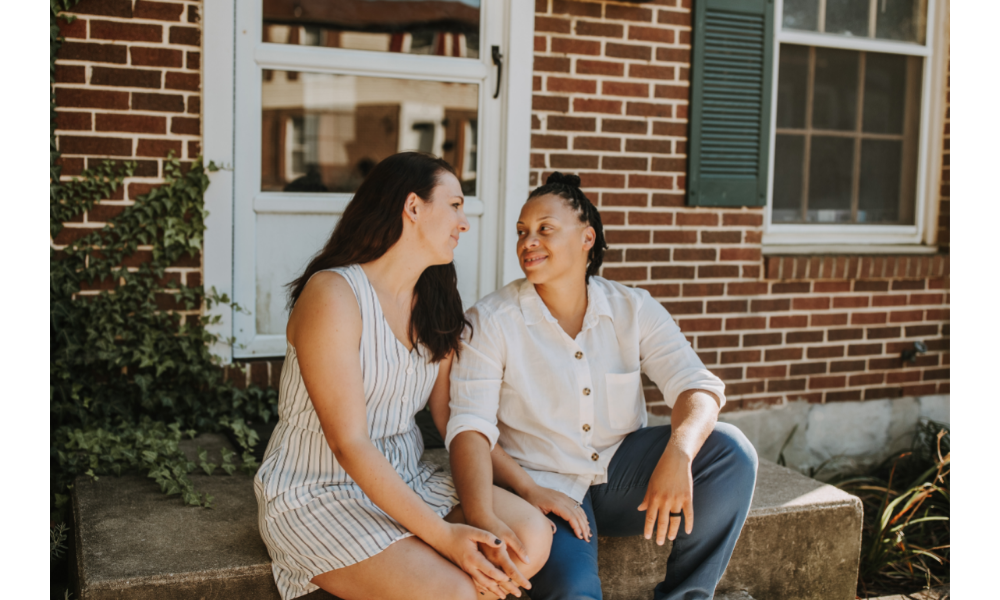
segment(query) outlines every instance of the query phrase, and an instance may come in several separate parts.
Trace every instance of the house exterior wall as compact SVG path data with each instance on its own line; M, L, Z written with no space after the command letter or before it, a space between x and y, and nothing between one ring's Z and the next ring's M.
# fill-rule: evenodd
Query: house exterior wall
M691 0L663 0L642 4L564 0L536 0L534 87L532 125L531 184L538 185L554 170L578 173L587 194L600 208L609 244L602 275L647 290L668 309L708 367L727 383L728 410L752 409L802 400L821 403L949 393L949 256L763 256L761 242L764 211L759 208L692 208L685 205L687 127L691 52ZM646 398L652 414L670 413L655 387L646 381ZM901 362L900 353L918 340L926 342L929 350L912 364ZM947 182L942 187L942 223L947 224Z
M104 226L137 198L163 182L164 160L170 151L184 163L200 155L201 133L201 2L154 2L142 0L82 0L74 9L75 21L59 20L60 32L65 39L58 53L55 72L56 134L63 179L71 178L105 160L136 161L134 176L127 178L115 197L102 200L69 224L51 242L56 250ZM183 283L189 286L202 285L202 262L200 256L187 257L166 271L165 284ZM132 268L148 258L149 247L139 247ZM172 295L162 294L162 309L173 309ZM100 293L97 287L82 289L81 295Z
M687 128L691 49L691 0L660 0L645 4L602 1L536 0L536 32L533 73L531 185L538 185L552 170L579 173L588 196L600 207L610 245L602 275L647 290L669 310L706 364L727 383L727 411L784 405L801 400L816 404L949 393L949 256L763 256L761 242L764 214L761 208L690 208L685 205ZM138 169L115 198L105 199L51 241L56 249L101 226L141 194L163 182L163 161L171 149L185 162L201 153L201 1L83 0L74 10L77 20L60 24L66 40L58 55L55 88L58 117L57 143L62 154L63 176L70 177L105 158L137 161ZM257 360L244 370L229 368L229 376L240 385L276 386L282 360ZM946 115L939 234L940 246L948 248L948 120ZM194 286L203 281L200 256L169 268L168 278ZM670 413L655 387L646 381L647 400L652 414ZM913 364L900 361L900 353L919 339L929 347Z

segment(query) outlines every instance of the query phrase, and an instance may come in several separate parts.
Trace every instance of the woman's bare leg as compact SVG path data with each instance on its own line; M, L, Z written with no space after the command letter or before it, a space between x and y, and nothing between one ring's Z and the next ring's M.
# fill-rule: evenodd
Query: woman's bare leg
M482 597L476 592L471 577L418 538L408 537L394 543L385 550L372 557L350 566L324 573L313 578L312 582L328 592L346 600L368 600L372 598L391 600L469 600Z
M531 562L525 565L514 553L508 553L513 563L522 574L529 579L539 571L548 559L552 541L553 531L551 521L536 508L518 496L504 489L493 486L493 509L496 516L508 526L523 543ZM448 522L465 523L465 517L460 505L445 517ZM492 600L495 596L487 591L482 600Z
M409 537L394 543L377 555L351 566L327 572L313 578L312 582L328 592L346 600L366 600L370 598L410 600L430 599L437 600L493 600L496 596L488 592L480 594L467 574L417 537ZM495 513L520 539L530 558L530 564L524 564L515 555L510 557L522 575L529 578L538 572L548 559L552 538L551 523L542 513L518 496L500 488L494 487L493 509ZM465 523L465 518L460 505L444 518L451 523Z

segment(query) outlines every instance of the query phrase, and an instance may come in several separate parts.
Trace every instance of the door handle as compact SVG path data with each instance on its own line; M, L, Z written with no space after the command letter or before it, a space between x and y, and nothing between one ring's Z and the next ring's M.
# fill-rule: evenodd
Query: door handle
M492 45L492 56L493 64L498 68L497 72L496 89L493 97L494 99L498 98L501 83L503 64L503 56L500 51L500 47L496 45Z

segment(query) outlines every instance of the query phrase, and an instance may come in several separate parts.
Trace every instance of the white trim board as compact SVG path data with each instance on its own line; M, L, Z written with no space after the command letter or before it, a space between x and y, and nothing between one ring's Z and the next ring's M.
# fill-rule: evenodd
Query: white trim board
M232 298L233 288L233 262L234 118L234 32L235 0L212 0L203 7L204 42L202 52L203 94L203 152L206 162L212 161L224 169L208 175L210 182L204 199L207 212L203 254L203 280L206 291L215 290ZM209 331L224 338L232 337L233 313L231 306L215 305L206 314L219 317L219 323L208 327ZM209 350L225 364L232 362L233 350L229 343L223 342L213 345Z

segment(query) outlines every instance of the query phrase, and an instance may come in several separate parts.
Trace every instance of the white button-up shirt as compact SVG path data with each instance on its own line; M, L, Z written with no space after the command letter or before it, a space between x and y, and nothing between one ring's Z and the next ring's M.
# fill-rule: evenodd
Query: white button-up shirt
M450 410L445 443L448 448L456 435L464 431L479 431L487 437L492 447L497 443L540 485L562 492L580 502L590 486L606 482L608 464L625 436L648 423L640 373L645 373L659 388L671 408L682 391L693 389L708 390L725 403L723 382L707 370L667 311L644 290L631 288L600 277L591 277L587 287L588 304L581 332L571 340L526 279L517 280L480 300L466 312L474 331L464 336L460 358L452 365Z

